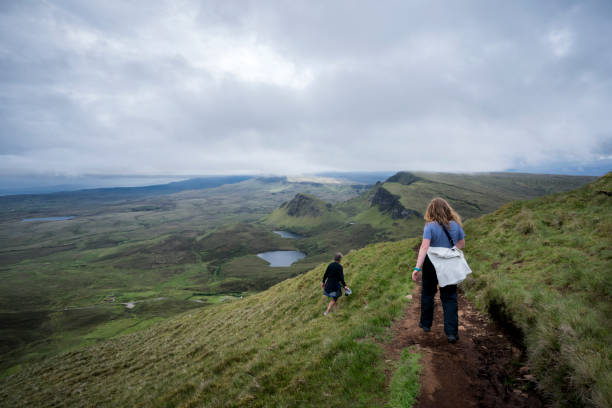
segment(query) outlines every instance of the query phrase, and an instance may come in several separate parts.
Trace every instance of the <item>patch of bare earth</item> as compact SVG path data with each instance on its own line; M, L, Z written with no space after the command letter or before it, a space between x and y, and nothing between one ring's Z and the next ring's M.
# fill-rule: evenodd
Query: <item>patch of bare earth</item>
M420 314L420 287L417 287L412 295L412 300L403 318L395 322L392 328L393 337L391 342L385 346L385 358L389 361L398 359L403 349L412 346L417 348L422 355L421 389L416 406L422 408L437 407L540 407L545 406L535 390L535 379L521 363L524 359L522 351L514 346L510 340L499 327L492 323L469 303L461 293L459 297L459 341L455 344L449 344L443 329L443 317L439 294L436 297L436 306L433 325L430 332L426 333L417 325ZM392 373L390 369L387 374L388 379Z

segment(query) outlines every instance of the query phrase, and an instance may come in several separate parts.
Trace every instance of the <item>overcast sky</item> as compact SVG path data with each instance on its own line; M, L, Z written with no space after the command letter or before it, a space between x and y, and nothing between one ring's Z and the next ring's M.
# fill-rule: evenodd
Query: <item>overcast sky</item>
M598 1L221 1L1 0L0 5L0 174L225 174L236 173L295 174L327 171L418 170L447 171L485 171L542 167L562 163L589 163L612 159L612 1Z

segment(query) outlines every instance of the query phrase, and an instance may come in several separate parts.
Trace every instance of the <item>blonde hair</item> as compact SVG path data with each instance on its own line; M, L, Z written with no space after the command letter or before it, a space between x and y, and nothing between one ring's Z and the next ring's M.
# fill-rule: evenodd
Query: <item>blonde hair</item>
M446 226L450 226L450 221L455 221L462 226L461 218L458 213L454 211L454 210L447 201L439 197L435 197L437 198L432 199L428 205L426 211L424 218L427 222L437 222Z

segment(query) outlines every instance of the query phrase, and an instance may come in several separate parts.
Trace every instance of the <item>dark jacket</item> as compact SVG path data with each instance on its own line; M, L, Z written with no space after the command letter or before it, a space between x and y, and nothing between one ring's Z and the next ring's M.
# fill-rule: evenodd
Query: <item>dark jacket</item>
M342 287L346 286L343 273L343 268L341 264L337 262L332 262L327 268L322 280L325 284L324 288L326 292L330 293L335 291L339 291Z

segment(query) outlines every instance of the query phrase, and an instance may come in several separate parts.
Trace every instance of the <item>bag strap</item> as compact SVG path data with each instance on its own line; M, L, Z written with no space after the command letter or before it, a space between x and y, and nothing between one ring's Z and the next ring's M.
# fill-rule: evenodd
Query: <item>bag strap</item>
M455 247L455 245L454 241L451 237L450 233L449 232L443 224L439 223L439 224L443 229L445 233L451 244L451 247Z

